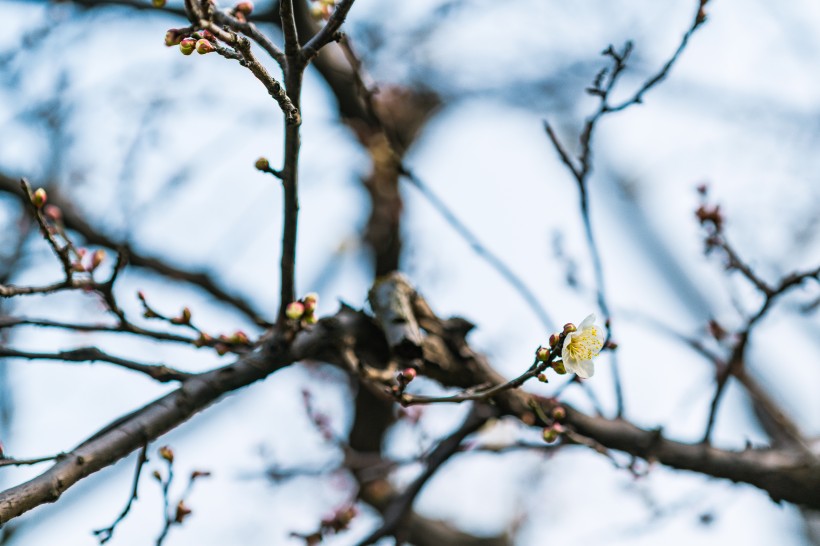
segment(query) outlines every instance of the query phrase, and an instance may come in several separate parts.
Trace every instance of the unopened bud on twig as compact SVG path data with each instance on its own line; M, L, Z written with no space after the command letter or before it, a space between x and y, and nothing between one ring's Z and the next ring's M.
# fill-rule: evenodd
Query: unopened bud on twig
M550 353L549 349L540 346L536 352L536 359L541 362L545 362L549 359Z
M234 7L235 12L243 14L247 16L251 14L254 8L253 2L248 1L243 1L239 3Z
M202 38L197 41L195 46L198 53L202 55L216 51L216 48L213 43L206 39Z
M165 39L165 44L168 48L180 44L184 37L177 29L170 29L166 32Z
M255 168L261 171L268 171L270 168L269 160L265 157L261 157L256 160L255 164Z
M32 202L38 209L43 207L47 201L47 195L46 191L42 188L38 188L32 195Z
M297 301L289 304L286 308L285 314L289 319L294 320L298 320L302 318L305 312L305 307L303 303Z
M92 254L91 263L89 269L91 271L95 270L104 260L106 256L106 252L102 249L98 249Z
M192 38L185 38L180 41L179 46L180 50L182 54L187 56L192 54L196 47L196 41Z
M159 448L158 452L161 458L165 460L170 463L173 463L174 459L174 454L172 449L168 446L163 446Z

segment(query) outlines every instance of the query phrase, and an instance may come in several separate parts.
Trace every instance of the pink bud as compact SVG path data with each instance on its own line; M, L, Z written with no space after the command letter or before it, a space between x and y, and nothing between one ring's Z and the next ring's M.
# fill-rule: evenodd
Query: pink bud
M47 195L46 191L42 188L38 188L32 195L32 202L37 209L42 208L45 204L47 200Z
M302 299L306 312L312 312L316 309L318 302L318 294L314 293L310 293Z
M552 411L552 418L559 421L562 420L566 417L566 409L561 406L556 406Z
M247 0L239 3L234 7L235 12L244 14L246 16L251 14L254 8L253 3Z
M44 207L44 213L47 218L56 223L62 222L62 212L60 208L55 205L49 204Z
M413 368L404 368L406 369L402 370L401 374L408 383L412 381L417 375L417 371Z
M196 41L192 38L185 38L180 41L179 46L181 51L183 55L191 55L196 47Z
M216 46L208 40L203 38L196 41L195 47L197 52L202 55L216 51Z
M288 318L292 320L297 320L301 319L305 312L305 306L300 302L292 302L286 307L286 311L285 313Z

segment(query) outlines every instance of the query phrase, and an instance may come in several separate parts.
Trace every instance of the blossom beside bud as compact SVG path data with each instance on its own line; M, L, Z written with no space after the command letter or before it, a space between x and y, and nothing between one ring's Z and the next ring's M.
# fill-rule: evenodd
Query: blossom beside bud
M40 209L46 204L47 200L47 195L46 191L42 188L38 188L32 195L32 202L36 208Z
M196 43L195 47L197 52L202 55L216 51L216 46L211 42L204 38L200 38Z
M559 360L552 363L552 367L555 372L559 375L563 375L567 373L567 371L565 367L563 361Z
M575 332L577 331L577 327L572 323L568 323L564 325L563 329L563 333L566 334L570 333Z
M190 38L185 38L180 41L179 46L180 50L182 54L187 56L192 54L196 48L196 43L197 43L195 39L188 37Z
M286 308L285 314L289 319L294 320L298 320L302 318L305 313L305 307L303 303L297 301L289 304Z
M566 335L562 350L563 365L567 371L575 373L582 378L590 378L594 373L594 365L593 360L600 352L604 344L604 337L600 328L595 323L595 315L591 314L585 318L577 329L573 325L573 330Z

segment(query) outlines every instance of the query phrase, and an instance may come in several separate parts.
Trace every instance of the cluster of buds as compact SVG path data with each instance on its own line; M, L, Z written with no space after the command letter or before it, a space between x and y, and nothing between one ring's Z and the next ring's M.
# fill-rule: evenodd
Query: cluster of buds
M230 352L233 347L240 346L250 346L250 340L246 333L241 330L238 330L229 336L222 333L218 338L219 341L214 345L214 348L219 355L222 356ZM213 341L213 338L201 332L199 339L195 341L195 345L200 346L207 344Z
M83 248L79 248L77 251L77 259L72 264L72 269L76 272L84 273L82 272L93 273L102 263L106 256L105 250L99 249L89 253L87 249Z
M165 46L170 47L178 45L182 54L187 56L192 54L195 51L201 54L205 54L213 52L217 50L217 41L214 35L208 30L200 30L190 34L188 29L172 29L167 30L165 37Z
M313 4L311 7L311 15L314 19L327 21L336 9L336 0L313 0Z
M253 2L246 0L241 2L240 2L233 7L231 11L231 15L235 18L241 22L247 22L247 19L253 11L254 7Z
M316 316L316 310L318 303L318 295L315 293L310 293L300 300L293 302L287 305L285 312L288 319L301 322L307 324L315 324L318 320Z

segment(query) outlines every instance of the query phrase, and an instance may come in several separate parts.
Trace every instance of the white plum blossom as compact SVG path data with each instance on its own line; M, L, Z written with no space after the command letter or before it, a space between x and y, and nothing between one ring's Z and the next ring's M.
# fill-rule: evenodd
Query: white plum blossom
M575 373L582 378L590 378L594 373L594 367L593 358L598 355L604 344L604 336L601 328L594 324L596 317L594 313L584 319L574 332L568 333L565 338L562 350L562 358L564 366L567 372Z

